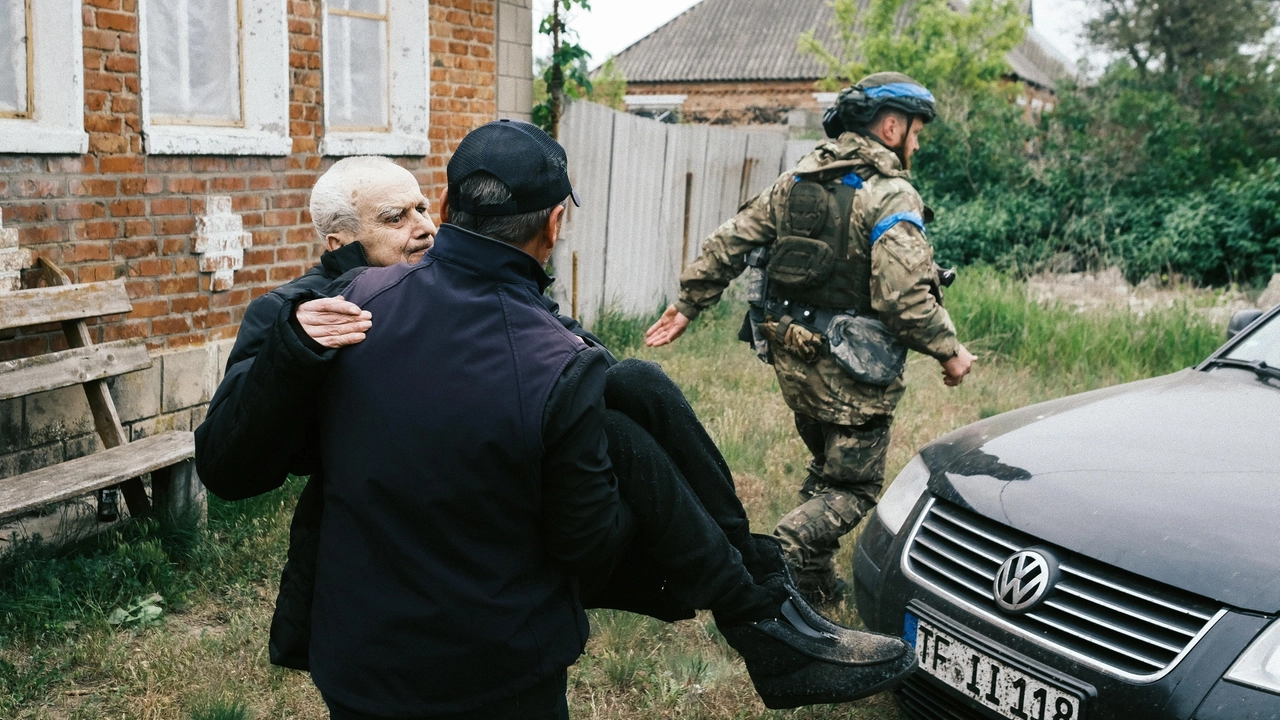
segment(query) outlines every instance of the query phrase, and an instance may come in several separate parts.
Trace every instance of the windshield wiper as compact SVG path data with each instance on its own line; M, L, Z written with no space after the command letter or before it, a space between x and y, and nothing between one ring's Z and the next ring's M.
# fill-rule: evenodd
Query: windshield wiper
M1274 367L1261 360L1255 361L1223 357L1209 360L1205 367L1222 366L1252 370L1259 377L1280 380L1280 368Z

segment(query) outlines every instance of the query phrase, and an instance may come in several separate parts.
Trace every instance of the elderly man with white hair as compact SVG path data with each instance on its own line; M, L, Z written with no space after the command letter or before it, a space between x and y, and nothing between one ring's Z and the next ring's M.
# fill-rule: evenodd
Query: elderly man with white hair
M326 249L319 264L297 279L254 300L247 309L226 367L226 374L196 435L196 462L201 480L216 496L231 500L255 496L281 486L289 474L312 475L300 498L291 535L290 558L283 575L271 643L272 661L305 670L309 628L305 620L309 610L314 558L314 544L307 538L322 510L321 479L313 468L315 427L313 403L337 348L360 342L371 325L370 314L332 294L346 283L343 278L367 268L417 262L432 245L436 230L415 176L385 157L367 156L341 159L318 180L312 192L310 210L315 228Z

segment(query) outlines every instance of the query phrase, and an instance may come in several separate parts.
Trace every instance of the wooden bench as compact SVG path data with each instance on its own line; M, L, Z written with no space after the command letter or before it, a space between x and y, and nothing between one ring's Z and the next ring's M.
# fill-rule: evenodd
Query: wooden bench
M96 430L106 450L10 478L0 479L0 521L47 505L111 488L119 488L132 518L154 515L163 523L171 525L192 520L203 521L206 497L194 470L194 435L190 432L170 432L129 442L106 383L107 378L151 367L151 360L143 340L129 340L93 345L85 319L130 312L131 305L122 280L72 285L66 273L42 258L39 262L47 287L0 293L0 330L61 322L69 350L0 363L0 401L76 385L84 387ZM141 476L151 474L150 497Z

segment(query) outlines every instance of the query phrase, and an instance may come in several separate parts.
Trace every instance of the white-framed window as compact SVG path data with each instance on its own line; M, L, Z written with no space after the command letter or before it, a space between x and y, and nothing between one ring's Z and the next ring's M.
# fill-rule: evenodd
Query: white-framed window
M88 147L88 137L84 130L84 93L81 13L79 0L0 0L0 153L84 153Z
M323 55L325 133L321 150L324 155L425 155L431 146L427 135L429 115L429 30L428 3L423 0L324 0Z
M277 0L141 0L139 4L143 130L149 154L289 155L293 147L288 128L289 89L286 4Z

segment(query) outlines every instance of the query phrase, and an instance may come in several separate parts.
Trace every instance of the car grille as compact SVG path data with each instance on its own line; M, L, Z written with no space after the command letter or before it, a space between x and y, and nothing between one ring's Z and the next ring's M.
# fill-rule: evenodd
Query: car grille
M917 672L910 676L894 694L900 706L908 716L914 720L985 720L988 716L975 709L967 700L961 700L950 692L927 681Z
M1034 640L1061 649L1078 660L1129 679L1153 680L1169 669L1209 627L1222 610L1209 601L1087 559L1056 551L1062 576L1050 597L1030 613L1004 613L995 603L993 587L997 571L1010 554L1041 544L1034 538L945 502L933 500L908 545L907 570L919 580L956 598L998 624Z

